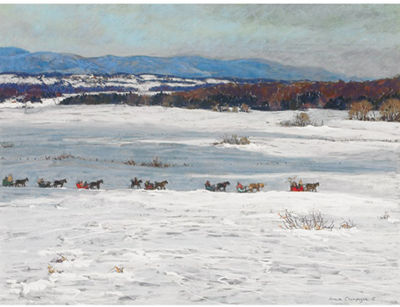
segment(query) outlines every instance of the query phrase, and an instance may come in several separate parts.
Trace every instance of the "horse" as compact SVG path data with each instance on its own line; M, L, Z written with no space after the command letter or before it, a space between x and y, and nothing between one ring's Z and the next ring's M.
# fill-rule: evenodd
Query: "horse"
M134 179L131 179L131 188L134 188L136 185L138 188L142 188L141 187L142 180L138 180L136 176Z
M15 187L19 187L23 186L24 187L26 186L26 182L29 181L28 178L24 178L26 179L17 179L14 184Z
M155 181L155 188L160 190L161 189L165 190L166 189L165 187L167 183L168 185L168 181L167 180L163 180L165 181L159 182Z
M103 184L103 180L102 179L92 182L89 183L89 189L100 189L100 184Z
M61 179L63 180L55 180L53 184L54 187L59 187L57 186L63 187L64 184L68 182L67 181L66 179Z
M306 191L310 191L317 192L317 187L319 186L319 182L311 184L309 183L305 185L305 189Z
M225 181L227 182L217 183L216 188L219 191L226 191L227 184L228 185L230 185L230 182L229 181Z
M251 190L252 193L254 190L260 191L260 189L264 188L264 183L251 183L250 185L249 183L248 189Z

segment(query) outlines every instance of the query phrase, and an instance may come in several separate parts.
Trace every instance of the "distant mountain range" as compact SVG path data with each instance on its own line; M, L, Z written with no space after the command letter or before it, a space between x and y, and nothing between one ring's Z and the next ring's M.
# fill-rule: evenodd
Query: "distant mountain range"
M10 72L15 73L42 74L50 73L73 74L116 74L120 73L135 74L154 74L180 77L185 78L230 78L253 79L260 78L274 80L306 80L325 81L348 80L349 78L343 75L330 72L320 68L287 66L271 61L259 59L249 59L227 60L213 59L196 56L159 57L139 56L122 57L109 55L98 57L84 57L72 54L49 52L30 52L23 49L12 47L2 47L0 51L0 73Z

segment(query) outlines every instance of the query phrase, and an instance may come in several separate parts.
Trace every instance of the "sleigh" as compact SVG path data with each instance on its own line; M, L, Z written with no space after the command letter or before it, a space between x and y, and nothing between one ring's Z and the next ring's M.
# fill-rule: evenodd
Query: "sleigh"
M7 178L4 178L2 182L2 185L5 187L9 187L14 186L14 182L12 181L8 181Z
M293 185L290 187L290 191L300 192L305 190L304 189L303 185L295 186L297 185Z
M39 182L38 185L40 188L47 188L51 187L51 182L47 181L42 181L44 182Z
M249 187L246 186L242 188L237 188L237 192L240 193L248 193L253 191L247 188Z
M89 189L89 184L87 183L78 182L77 184L76 182L76 187L79 189Z
M215 192L217 190L215 185L205 185L205 189L208 191Z
M143 189L148 190L155 190L156 189L155 185L154 185L150 183L151 184L145 184L145 188Z

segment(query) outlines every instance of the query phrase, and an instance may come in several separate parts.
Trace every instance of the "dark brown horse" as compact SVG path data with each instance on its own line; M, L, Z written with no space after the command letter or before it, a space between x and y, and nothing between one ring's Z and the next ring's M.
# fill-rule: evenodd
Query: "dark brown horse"
M61 179L63 180L55 180L53 184L54 187L59 187L57 186L63 187L64 184L68 182L67 181L66 179Z
M229 181L225 181L227 182L217 183L216 188L219 191L226 191L227 184L228 185L230 185L230 182Z
M134 188L135 186L139 188L141 188L141 186L142 180L138 180L136 176L134 179L131 179L131 188Z
M166 189L165 185L166 186L167 183L168 185L168 181L167 180L163 180L165 181L159 182L155 181L155 188L161 190L161 189L165 190Z
M317 187L319 186L319 182L311 184L310 183L306 184L305 187L305 191L310 191L317 192Z
M27 179L29 178L24 178L26 179L17 179L14 184L15 187L23 187L21 186L25 187L26 186L26 182L30 181Z
M89 183L89 189L100 189L100 184L103 184L103 180L102 179L92 182Z

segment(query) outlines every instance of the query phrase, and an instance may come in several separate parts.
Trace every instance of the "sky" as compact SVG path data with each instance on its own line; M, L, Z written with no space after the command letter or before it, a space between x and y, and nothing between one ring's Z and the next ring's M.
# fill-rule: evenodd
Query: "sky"
M195 55L221 59L260 58L276 61L287 65L321 67L333 72L365 78L391 77L400 74L400 5L323 4L315 5L298 4L294 5L282 4L235 4L231 5L193 4L122 4L118 5L100 4L79 5L75 4L54 5L40 4L0 4L0 47L11 46L23 48L32 52L45 51L72 53L84 56L100 56L108 54L121 56L138 55L160 56Z

